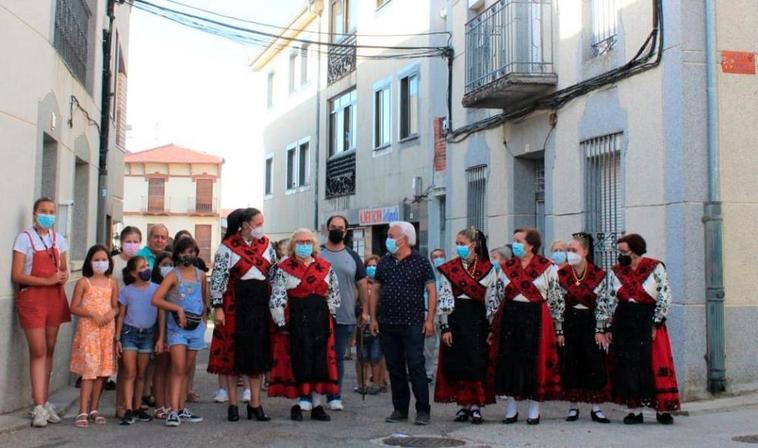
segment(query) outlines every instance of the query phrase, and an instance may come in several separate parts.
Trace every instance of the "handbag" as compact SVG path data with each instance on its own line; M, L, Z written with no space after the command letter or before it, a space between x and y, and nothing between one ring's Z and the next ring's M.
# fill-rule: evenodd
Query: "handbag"
M193 313L185 311L186 326L182 329L189 331L192 331L196 329L202 321L203 316L200 314ZM173 317L177 326L181 327L179 318L178 313L172 312Z

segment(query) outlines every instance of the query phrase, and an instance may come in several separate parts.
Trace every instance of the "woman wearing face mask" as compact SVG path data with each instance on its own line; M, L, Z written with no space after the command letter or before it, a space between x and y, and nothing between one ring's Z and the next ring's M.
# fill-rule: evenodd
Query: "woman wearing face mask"
M117 283L119 289L124 286L123 276L122 272L131 258L137 255L141 248L142 236L140 229L132 226L126 226L120 233L120 239L121 248L118 254L113 256L114 270L112 277Z
M259 210L252 208L234 210L228 217L228 225L225 237L217 252L210 286L216 324L211 348L208 372L225 376L225 387L229 395L228 421L239 421L237 390L237 379L239 375L247 375L251 394L247 409L247 420L267 421L271 420L263 410L260 399L262 375L271 369L273 361L271 353L269 303L270 295L269 282L275 272L277 259L274 247L263 231L264 217Z
M559 290L556 266L548 259L538 255L541 239L538 230L529 228L515 230L512 246L514 258L505 264L501 278L505 287L504 297L493 322L490 339L492 360L490 366L494 371L496 394L508 396L504 424L511 424L518 421L518 401L526 399L530 401L528 413L527 424L536 426L540 421L540 401L560 399L560 373L556 343L556 333L560 334L565 304Z
M496 270L501 271L505 263L513 257L511 248L509 244L494 249L490 251L490 260Z
M56 209L54 202L47 198L40 198L33 204L34 224L18 235L14 243L11 276L18 289L16 304L20 325L24 332L29 348L29 355L32 396L35 406L32 413L33 427L43 427L50 423L59 423L61 420L53 406L48 401L48 390L55 346L60 325L71 320L69 305L63 287L69 278L68 267L67 244L64 238L53 229L55 223Z
M325 395L335 395L339 393L337 364L335 346L335 316L341 300L337 275L328 262L319 256L318 241L309 229L299 229L292 235L288 248L288 258L279 264L272 283L272 292L270 304L271 313L278 330L273 343L273 351L277 361L270 372L268 393L270 397L282 396L311 404L311 420L329 421L330 417L325 411L322 402ZM302 406L298 403L292 407L290 417L294 421L303 421Z
M565 267L567 264L567 244L561 240L557 240L552 243L550 248L551 256L551 260L559 269Z
M441 344L434 398L436 402L455 402L461 407L454 420L458 422L470 421L474 424L481 424L483 420L480 407L496 402L492 383L487 380L488 352L487 338L490 319L498 307L503 290L496 270L490 261L485 236L480 230L472 227L457 233L456 245L458 257L442 265L438 269L441 274L438 305L440 320Z
M379 338L372 335L367 321L357 331L361 332L357 351L356 374L358 385L354 388L354 392L375 395L382 391L382 387L386 392L385 370L383 367L384 363ZM370 296L374 290L374 280L379 259L377 255L371 255L365 259L366 272L368 280L367 285L367 294ZM365 314L361 304L357 302L356 311L356 319Z
M607 356L608 342L604 334L608 317L608 310L605 298L605 271L592 263L593 245L592 235L585 233L575 233L567 246L567 264L558 270L559 283L566 306L563 325L564 336L558 336L558 346L562 347L561 366L561 376L564 398L571 403L566 421L576 421L579 417L578 402L592 403L591 420L600 423L611 423L598 405L609 400L610 394L607 366Z
M669 412L681 409L671 347L665 322L671 301L670 285L664 264L657 260L643 256L646 252L646 242L639 234L630 234L618 239L617 244L619 253L618 262L608 274L609 290L609 309L615 309L612 327L613 331L612 348L613 371L611 378L613 399L617 403L628 406L630 412L624 419L625 424L643 424L642 406L653 408L657 411L656 420L662 424L673 424L673 418Z

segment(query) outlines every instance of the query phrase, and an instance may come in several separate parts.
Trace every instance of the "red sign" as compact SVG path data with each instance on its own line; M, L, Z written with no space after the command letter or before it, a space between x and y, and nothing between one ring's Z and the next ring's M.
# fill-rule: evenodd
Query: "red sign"
M721 61L722 70L724 73L756 75L755 53L750 52L728 51L721 51L722 58Z

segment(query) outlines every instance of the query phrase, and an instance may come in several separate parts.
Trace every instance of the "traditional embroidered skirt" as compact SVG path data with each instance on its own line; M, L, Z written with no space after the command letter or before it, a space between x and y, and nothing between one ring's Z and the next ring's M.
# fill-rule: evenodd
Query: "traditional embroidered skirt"
M595 332L596 322L593 310L569 308L565 310L563 326L565 339L565 346L561 351L561 375L562 387L565 400L575 402L601 403L610 400L610 390L608 378L607 355L605 351L596 345Z
M493 387L488 387L487 376L488 351L487 338L489 324L486 315L486 308L483 303L468 299L456 299L455 308L448 318L454 344L450 347L441 342L434 398L435 402L456 402L461 406L482 405L496 402Z

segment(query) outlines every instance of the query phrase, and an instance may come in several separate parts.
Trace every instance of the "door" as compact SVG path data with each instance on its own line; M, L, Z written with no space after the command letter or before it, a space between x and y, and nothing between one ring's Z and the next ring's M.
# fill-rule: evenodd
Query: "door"
M212 225L195 225L195 239L198 245L200 251L199 256L207 263L211 263L211 245Z

